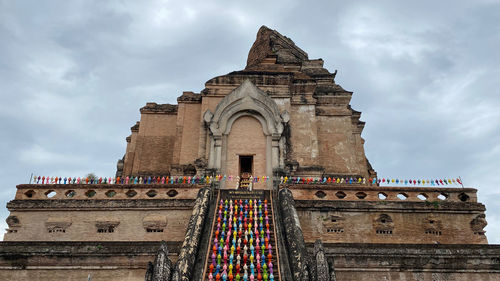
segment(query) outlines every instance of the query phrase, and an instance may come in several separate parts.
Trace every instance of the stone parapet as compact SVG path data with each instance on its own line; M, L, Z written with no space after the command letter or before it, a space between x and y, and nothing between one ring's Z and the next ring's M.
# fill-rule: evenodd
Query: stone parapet
M162 199L195 199L199 189L206 185L196 184L22 184L17 186L17 190L15 200L76 200L80 199L91 200L111 200Z
M288 188L291 190L295 200L343 201L381 201L386 202L390 201L403 202L440 202L445 203L449 202L472 203L477 203L477 189L471 188L449 188L445 187L441 188L429 187L402 187L374 186L331 184L281 184L280 188Z

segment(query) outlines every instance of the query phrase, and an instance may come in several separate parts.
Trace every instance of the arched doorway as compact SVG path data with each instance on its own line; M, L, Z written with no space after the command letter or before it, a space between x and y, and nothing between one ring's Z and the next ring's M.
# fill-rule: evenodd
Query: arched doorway
M208 168L214 170L220 174L238 176L240 164L239 156L252 156L252 169L256 176L272 178L273 170L284 167L284 152L285 136L282 136L284 125L289 119L289 114L285 111L281 114L275 101L267 94L258 88L247 79L238 87L220 101L213 114L210 110L205 111L203 118L208 128L207 144L210 149L208 160ZM259 140L255 143L259 148L259 155L244 151L245 147L230 148L231 143L238 144L237 136L246 136L246 145L252 145L254 137ZM261 187L272 188L272 180L262 183ZM222 187L233 188L236 186L227 186L224 182ZM233 135L233 125L238 132ZM248 161L249 157L241 161Z
M266 144L267 146L266 136L264 135L262 126L258 119L257 119L252 116L246 115L238 118L234 121L227 137L227 146L225 171L227 175L232 175L242 177L251 175L254 177L258 177L267 176L266 167ZM265 188L265 183L261 181L253 185L254 188Z

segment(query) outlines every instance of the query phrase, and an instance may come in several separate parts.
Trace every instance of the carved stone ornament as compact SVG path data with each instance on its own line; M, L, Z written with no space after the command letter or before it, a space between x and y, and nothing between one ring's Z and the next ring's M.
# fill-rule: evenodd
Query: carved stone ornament
M146 216L145 216L143 220L143 226L146 230L147 228L154 229L161 229L165 228L167 224L167 220L166 216L158 214L150 214Z
M374 222L374 229L378 232L376 233L392 234L392 232L394 228L394 223L392 219L389 215L385 214L381 214Z
M71 226L72 222L70 218L64 217L49 217L45 223L45 226L49 232L64 232Z
M12 216L9 216L6 220L6 222L9 227L19 227L21 225L20 222L19 218L16 216L10 215Z
M477 215L470 223L471 230L476 234L480 234L481 235L485 234L484 227L486 227L487 224L484 213L480 215Z

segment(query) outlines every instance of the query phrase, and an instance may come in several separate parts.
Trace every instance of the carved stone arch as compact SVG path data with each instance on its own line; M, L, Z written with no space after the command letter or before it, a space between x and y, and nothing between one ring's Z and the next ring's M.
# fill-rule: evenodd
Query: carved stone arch
M241 111L233 115L227 120L227 124L223 132L224 135L228 135L230 133L233 123L239 118L243 116L250 116L255 118L261 123L263 130L264 135L267 136L271 135L267 126L268 126L267 122L263 116L256 112L248 111Z
M237 88L221 100L217 106L210 121L210 130L215 135L219 135L225 132L228 124L228 120L236 114L243 111L258 113L265 119L270 134L281 134L283 131L283 121L277 105L273 99L247 79Z
M208 168L215 170L220 173L225 173L226 167L225 167L227 144L227 138L235 121L242 116L250 116L255 118L261 123L264 134L266 138L266 174L271 177L274 169L283 168L284 164L284 159L282 135L284 128L284 123L289 122L289 115L287 111L280 113L279 109L275 101L264 92L257 87L249 80L245 80L241 85L221 100L217 106L214 113L207 110L204 114L203 118L209 129L210 143L210 150ZM272 181L268 181L268 187L272 187Z

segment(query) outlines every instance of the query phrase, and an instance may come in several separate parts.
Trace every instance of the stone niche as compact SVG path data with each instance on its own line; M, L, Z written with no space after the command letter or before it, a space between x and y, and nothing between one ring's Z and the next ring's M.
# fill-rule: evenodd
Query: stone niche
M394 226L394 222L392 218L389 215L385 214L381 214L374 220L374 224L373 224L375 231L376 234L385 235L391 235L393 234Z
M425 234L430 235L442 236L442 224L441 220L437 219L436 217L431 215L424 220L424 228Z
M106 218L103 218L96 220L95 227L96 225L97 233L114 233L120 222L119 220Z
M330 214L326 215L322 215L321 217L322 221L322 230L323 234L330 234L334 235L343 234L345 230L344 231L344 226L345 218L337 214Z
M143 219L143 226L146 232L150 233L163 232L164 232L164 230L167 225L167 219L165 215L155 214L147 214Z
M13 215L10 215L6 220L6 222L9 228L7 229L7 233L17 233L20 227L21 227L21 223L18 217Z
M485 228L487 224L484 213L479 215L477 215L470 223L471 230L472 230L474 234L479 235L485 235L485 233L484 226Z
M70 217L49 217L45 223L45 226L49 234L50 233L66 233L69 227L71 226L72 222Z

